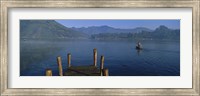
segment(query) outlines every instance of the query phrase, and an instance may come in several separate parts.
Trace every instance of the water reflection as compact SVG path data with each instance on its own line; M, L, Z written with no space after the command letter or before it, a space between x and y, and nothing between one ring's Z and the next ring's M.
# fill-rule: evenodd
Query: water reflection
M141 54L141 50L137 50L136 48L138 56Z

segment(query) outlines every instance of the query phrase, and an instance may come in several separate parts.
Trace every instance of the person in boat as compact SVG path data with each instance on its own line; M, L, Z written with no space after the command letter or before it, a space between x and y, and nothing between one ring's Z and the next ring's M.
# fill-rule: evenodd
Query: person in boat
M142 46L140 42L138 42L136 48L137 49L142 49Z

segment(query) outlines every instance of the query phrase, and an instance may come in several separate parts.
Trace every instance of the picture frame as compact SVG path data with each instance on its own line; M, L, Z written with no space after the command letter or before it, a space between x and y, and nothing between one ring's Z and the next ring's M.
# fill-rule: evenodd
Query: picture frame
M199 43L200 33L199 25L200 17L200 0L177 0L173 1L163 0L138 0L140 1L132 0L84 0L86 1L78 0L64 0L66 1L60 0L55 1L49 0L28 0L24 1L20 0L1 0L1 15L0 22L1 20L0 45L0 70L1 74L0 76L1 80L0 87L1 91L0 93L5 96L8 95L93 95L105 95L103 96L110 95L174 95L172 96L179 95L189 95L200 96L200 72L199 68L200 68L199 62L200 50L200 41ZM119 89L113 88L86 88L82 89L78 88L22 88L8 88L9 79L8 78L9 50L8 52L9 47L8 40L9 40L8 35L8 10L11 8L192 8L192 18L193 22L192 31L192 88L161 88L163 89L155 88L117 88Z

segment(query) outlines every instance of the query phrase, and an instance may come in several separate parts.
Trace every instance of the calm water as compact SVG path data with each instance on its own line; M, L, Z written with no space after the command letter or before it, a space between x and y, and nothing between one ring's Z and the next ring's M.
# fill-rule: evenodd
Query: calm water
M56 61L57 56L62 56L63 67L66 71L67 63L67 53L72 53L72 65L76 66L80 65L84 65L93 64L93 48L97 48L98 54L98 67L100 64L100 56L104 54L105 60L105 65L104 67L109 69L109 75L114 76L180 76L180 41L152 41L154 40L146 41L141 41L144 49L140 51L135 50L136 41L101 41L81 40L77 41L73 40L74 41L21 41L20 48L20 76L45 76L45 68L51 68L53 71L53 75L58 75L58 67Z

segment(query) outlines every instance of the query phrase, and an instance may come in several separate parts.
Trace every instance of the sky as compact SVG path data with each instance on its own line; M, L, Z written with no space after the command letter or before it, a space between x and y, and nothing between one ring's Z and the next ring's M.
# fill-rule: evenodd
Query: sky
M82 27L99 26L103 26L105 25L116 28L127 29L139 27L145 27L151 29L155 29L161 25L163 25L171 29L180 29L180 20L55 20L59 23L67 27L75 27L79 28Z

